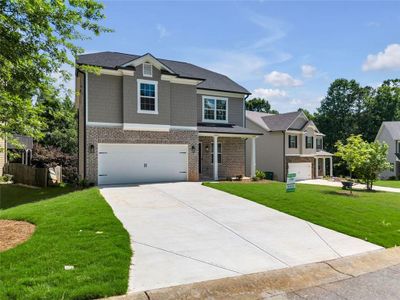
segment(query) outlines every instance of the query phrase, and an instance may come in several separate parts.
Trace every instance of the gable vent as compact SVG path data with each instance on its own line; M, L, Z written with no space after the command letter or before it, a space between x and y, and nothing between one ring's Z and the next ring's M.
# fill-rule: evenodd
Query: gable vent
M143 66L143 76L148 77L152 77L152 65L148 63L144 63Z

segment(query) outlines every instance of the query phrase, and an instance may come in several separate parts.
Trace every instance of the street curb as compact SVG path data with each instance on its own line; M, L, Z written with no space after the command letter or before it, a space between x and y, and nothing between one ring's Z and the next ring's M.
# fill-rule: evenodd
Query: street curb
M339 281L348 279L396 265L400 263L400 247L395 247L337 259L276 270L213 280L140 292L109 298L115 300L136 300L183 299L187 300L194 299L261 299L294 291Z

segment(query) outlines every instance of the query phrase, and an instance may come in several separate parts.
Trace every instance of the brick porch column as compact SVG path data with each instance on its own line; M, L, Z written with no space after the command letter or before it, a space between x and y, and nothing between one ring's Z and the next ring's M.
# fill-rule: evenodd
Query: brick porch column
M213 136L213 174L214 180L218 180L218 138L215 134L215 136Z

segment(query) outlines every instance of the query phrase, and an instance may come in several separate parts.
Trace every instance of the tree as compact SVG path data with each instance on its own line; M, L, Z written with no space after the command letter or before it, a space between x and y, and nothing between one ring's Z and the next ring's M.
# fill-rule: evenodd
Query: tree
M306 109L300 108L298 109L299 113L301 111L306 115L309 120L313 121L315 118L315 116Z
M246 102L246 110L269 113L278 114L278 111L274 110L271 109L271 107L270 103L266 100L262 98L253 98L247 101Z
M66 64L74 67L74 58L84 50L73 42L77 40L87 39L93 34L97 35L110 30L99 25L98 22L105 18L102 12L103 5L94 0L64 0L56 1L44 0L38 1L14 0L0 1L0 135L10 138L14 132L41 139L45 124L39 114L43 106L32 104L39 94L46 94L54 89L56 73L64 80L68 80L71 75L61 67ZM87 67L87 70L95 69Z
M337 151L335 155L343 161L351 174L355 173L357 177L366 183L368 190L372 190L373 183L377 178L379 173L389 168L390 164L387 160L388 145L384 143L374 142L369 143L363 140L362 135L351 135L347 140L347 144L343 144L340 140L336 143Z
M361 120L365 119L361 116L364 112L365 100L369 92L369 89L361 87L355 80L337 79L330 86L328 90L327 95L322 101L315 115L315 122L320 131L327 135L324 140L324 144L327 150L333 152L335 143L336 141L345 139L352 134L359 134L363 133L360 124Z
M45 146L53 146L68 154L75 154L78 148L77 141L77 110L69 97L67 95L63 100L58 94L56 90L56 94L46 95L40 95L36 104L43 107L39 114L46 122L47 128L43 133L44 137L39 143Z

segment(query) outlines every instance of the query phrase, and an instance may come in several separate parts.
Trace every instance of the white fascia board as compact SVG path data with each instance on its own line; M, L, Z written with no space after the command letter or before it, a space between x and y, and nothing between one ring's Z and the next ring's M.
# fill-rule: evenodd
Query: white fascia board
M193 85L197 85L202 82L204 81L202 80L196 79L180 78L174 75L161 74L161 80L168 81L172 83L182 84Z
M192 126L176 126L170 125L152 124L132 123L124 123L123 125L123 129L126 130L147 131L154 131L167 132L173 130L181 130L196 131L198 127Z
M175 72L150 54L147 54L138 58L128 62L121 66L124 66L122 67L131 66L135 66L135 67L144 63L149 63L158 68L159 69L164 69L173 74L175 74Z
M202 132L198 134L200 135L198 136L203 137L215 137L213 136L222 137L229 137L246 138L256 138L260 135L248 134L237 134L219 133L208 133Z
M104 68L100 70L100 74L106 75L121 76L134 76L134 71L132 70L128 70L120 69L116 70L104 69Z
M229 97L238 98L242 98L247 95L242 93L227 92L217 91L204 89L198 88L197 90L197 94L212 96Z

